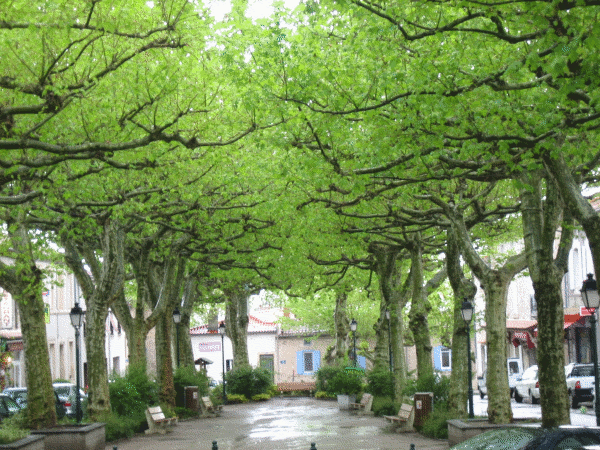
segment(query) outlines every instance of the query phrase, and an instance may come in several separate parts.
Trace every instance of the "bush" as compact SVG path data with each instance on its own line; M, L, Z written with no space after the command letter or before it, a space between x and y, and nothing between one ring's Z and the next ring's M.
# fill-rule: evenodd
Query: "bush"
M393 397L393 380L392 373L388 370L378 370L376 371L372 371L367 374L367 391L375 396L386 397Z
M252 400L255 401L265 401L270 399L270 395L268 394L257 394L253 396L252 395Z
M351 395L360 393L363 389L363 380L364 376L362 372L363 371L342 369L332 379L328 381L326 392L333 394L338 394Z
M397 414L400 408L400 405L392 401L392 397L373 396L372 410L375 416L379 416L380 417L385 415L394 416Z
M272 375L270 371L260 368L253 368L249 366L244 366L226 373L225 377L226 381L226 392L233 394L243 395L250 399L254 395L266 393L272 384Z
M196 417L198 416L198 412L192 410L184 407L175 407L175 415L181 419L187 419L191 418Z
M271 385L268 389L266 393L269 394L270 397L274 397L275 396L280 395L280 391L278 390L276 385Z
M218 405L223 404L222 396L223 392L223 385L219 385L214 387L210 390L209 395L210 399L213 404L214 405Z
M327 399L336 398L335 395L330 394L324 391L317 391L315 394L315 398L322 399L320 398Z
M185 407L184 400L185 386L198 386L198 394L199 398L206 395L208 391L208 377L203 372L199 372L192 366L184 366L176 369L173 380L176 393L176 406L181 407Z
M239 403L247 403L248 401L247 397L245 395L241 394L230 394L232 395L227 394L227 402L232 404Z
M316 391L323 391L327 392L328 382L335 377L343 368L339 366L326 366L319 368L316 374Z
M449 410L446 403L441 403L436 405L435 409L431 413L421 428L420 432L424 435L430 437L442 439L448 439L448 431L447 420L453 419L454 417Z
M421 377L417 380L408 380L406 386L403 391L403 395L412 398L416 392L433 392L433 397L434 407L440 403L447 403L450 389L450 377L443 376L439 374L433 374Z
M24 438L30 434L30 430L26 427L26 416L25 411L21 411L10 417L3 420L0 426L0 444L8 444Z
M105 423L105 438L107 442L113 441L119 439L132 437L135 433L139 423L140 417L136 416L131 417L125 416L120 416L113 414L107 414L102 417L100 421ZM145 423L145 415L143 419Z

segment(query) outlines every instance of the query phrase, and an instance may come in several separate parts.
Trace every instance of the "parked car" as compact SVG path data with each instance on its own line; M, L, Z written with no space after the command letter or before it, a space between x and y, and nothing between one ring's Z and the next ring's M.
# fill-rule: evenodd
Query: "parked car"
M22 410L22 407L17 404L12 397L5 394L0 394L0 418L2 419L7 418L13 415Z
M538 366L534 365L525 370L520 378L516 381L515 388L515 394L514 394L516 402L521 403L526 398L530 399L532 404L537 404L540 400L540 396L538 374Z
M600 428L562 427L551 429L547 429L528 427L514 427L491 430L464 441L450 448L450 450L481 450L485 449L502 450L557 450L582 449L583 446L600 444Z
M7 388L1 393L9 396L23 409L27 407L27 387L16 387L14 388ZM63 400L61 401L55 390L54 392L55 396L55 408L57 416L59 420L65 417L66 413L66 407Z
M565 371L567 388L571 401L571 407L575 409L578 407L580 402L593 402L594 398L594 389L595 373L593 364L570 364L565 367Z
M517 379L522 375L522 366L520 358L507 358L507 364L508 380L510 391L511 398L514 394ZM487 396L487 371L484 371L483 376L478 378L478 388L480 396L483 399L486 394Z
M53 386L60 399L64 404L66 408L66 415L69 417L75 417L76 395L76 384L71 383L58 382L60 383L53 383ZM87 399L87 394L80 387L80 399L82 406L84 403Z

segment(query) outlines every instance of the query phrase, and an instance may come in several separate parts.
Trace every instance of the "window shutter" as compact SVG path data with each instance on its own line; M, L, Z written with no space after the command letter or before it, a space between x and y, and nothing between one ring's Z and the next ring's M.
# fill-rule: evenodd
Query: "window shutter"
M360 367L364 369L366 369L366 358L367 357L358 355L357 360L359 368Z
M318 369L319 371L321 360L321 351L317 350L313 351L313 365L315 373Z
M303 352L301 351L297 351L297 372L299 375L303 375L304 373L304 367Z
M433 350L434 365L435 369L436 370L440 371L441 369L441 352L442 346L435 346Z

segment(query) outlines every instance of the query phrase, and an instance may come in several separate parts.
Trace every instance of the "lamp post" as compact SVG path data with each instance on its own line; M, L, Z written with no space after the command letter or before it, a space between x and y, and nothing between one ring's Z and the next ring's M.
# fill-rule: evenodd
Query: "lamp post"
M76 302L70 313L70 317L72 325L75 329L76 357L76 417L77 423L80 423L82 418L80 391L80 355L79 344L80 328L83 322L85 312L79 306L78 302Z
M222 343L222 369L223 397L223 404L227 403L226 391L225 382L225 367L224 344L224 337L226 329L224 322L221 322L221 323L218 328L219 334L221 335Z
M181 314L178 309L177 307L176 307L172 314L173 316L173 320L176 326L176 336L177 358L177 367L178 369L180 365L180 361L179 340L179 324L181 321Z
M600 300L597 287L597 283L592 274L588 274L587 278L584 282L581 290L582 298L585 304L586 308L594 310L591 315L591 323L592 327L591 338L591 345L594 368L594 402L597 427L600 426L600 402L597 401L597 393L599 385L598 363L598 359L596 335L596 326L597 322L596 317L596 311L600 305Z
M393 371L394 371L393 364L392 342L391 327L391 316L390 311L386 308L385 314L388 324L388 340L389 360L390 372L391 376L392 392L392 400L395 400L395 381Z
M353 366L356 367L357 365L356 343L356 337L357 323L355 319L353 318L350 324L350 327L353 333Z
M468 373L468 396L469 414L469 418L474 418L473 394L472 381L471 365L470 338L470 324L473 314L474 309L472 304L465 298L461 307L461 313L462 317L466 324L467 328L467 351Z

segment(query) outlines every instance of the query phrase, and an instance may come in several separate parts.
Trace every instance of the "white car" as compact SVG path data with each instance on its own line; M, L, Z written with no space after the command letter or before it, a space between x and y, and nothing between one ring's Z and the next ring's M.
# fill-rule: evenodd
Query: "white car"
M520 404L525 398L530 399L532 404L537 404L540 400L540 396L538 374L538 366L534 365L525 370L521 378L516 381L515 390L515 400Z

